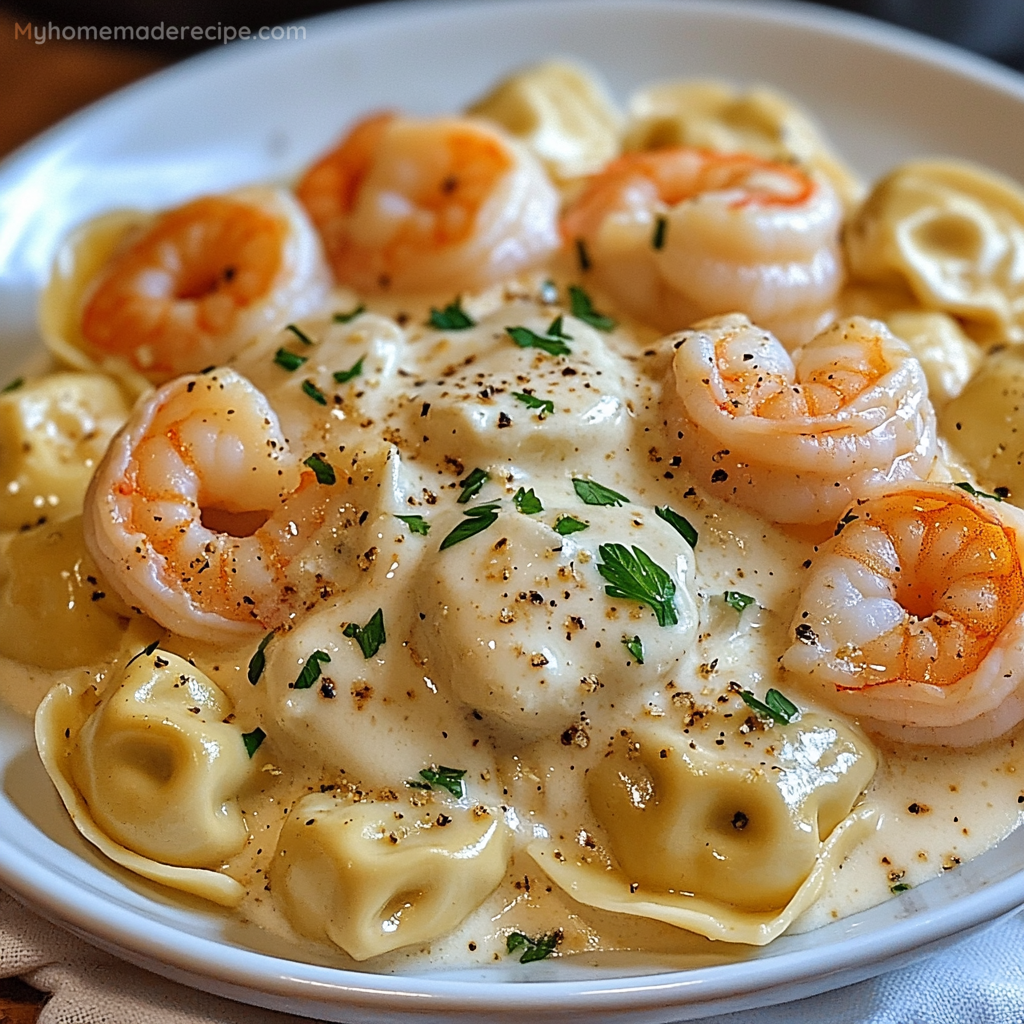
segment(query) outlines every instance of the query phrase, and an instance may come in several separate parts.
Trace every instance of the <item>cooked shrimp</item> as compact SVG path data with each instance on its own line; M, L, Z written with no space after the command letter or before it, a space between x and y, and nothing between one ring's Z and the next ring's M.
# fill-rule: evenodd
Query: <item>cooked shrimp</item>
M689 147L623 155L591 180L589 187L563 218L563 232L568 241L582 247L593 278L612 296L638 317L666 330L677 330L700 318L741 309L791 343L804 342L826 319L843 277L837 239L843 210L830 185L799 168L743 154L721 154Z
M913 742L966 746L1001 735L1024 718L1024 512L1008 504L974 497L952 484L912 484L855 504L840 522L839 532L814 557L793 624L794 642L782 660L786 668L820 684L825 699L875 731Z
M86 544L102 571L123 599L174 632L201 639L228 641L280 625L292 611L300 588L300 555L325 516L313 471L306 470L289 448L276 417L263 395L232 369L220 369L205 375L182 377L167 384L138 405L99 466L87 494L83 524Z
M675 337L674 381L682 406L685 440L680 450L686 464L707 491L755 510L773 522L814 524L834 519L869 486L928 476L937 456L936 425L923 371L906 344L893 336L882 323L857 317L835 323L792 357L772 334L755 326L741 313L709 320Z
M307 171L296 192L319 230L337 280L363 291L420 292L473 289L491 284L538 262L557 248L557 194L542 168L528 152L493 126L469 119L414 120L383 113L360 122L338 146Z
M285 191L253 187L229 195L203 197L157 216L126 246L111 255L86 295L79 326L83 348L99 357L120 356L154 382L226 361L262 330L276 328L317 308L326 297L330 279L318 238L300 206Z

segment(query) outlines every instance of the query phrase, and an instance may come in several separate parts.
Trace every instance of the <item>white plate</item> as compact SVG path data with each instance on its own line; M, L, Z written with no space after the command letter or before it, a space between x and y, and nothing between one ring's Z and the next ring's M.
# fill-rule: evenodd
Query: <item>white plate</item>
M114 205L158 206L245 182L289 177L325 147L348 121L370 109L396 105L418 114L458 109L510 68L553 54L574 55L600 68L619 97L655 78L713 75L743 83L768 82L798 98L819 118L848 160L869 177L914 154L946 154L972 158L1011 175L1024 166L1024 80L958 51L856 18L800 5L669 0L506 0L491 3L391 4L308 21L305 42L244 43L179 65L72 118L20 151L0 168L0 362L7 376L35 345L34 304L59 238L78 220ZM447 1021L461 1013L477 1021L615 1020L664 1021L758 1006L819 992L881 973L1024 904L1024 845L1011 841L946 876L872 910L803 936L784 936L743 964L620 978L568 962L545 962L530 970L382 976L301 964L255 951L219 911L172 898L104 862L72 829L35 755L29 723L6 711L0 718L0 883L33 907L113 953L174 979L241 1000L336 1021Z

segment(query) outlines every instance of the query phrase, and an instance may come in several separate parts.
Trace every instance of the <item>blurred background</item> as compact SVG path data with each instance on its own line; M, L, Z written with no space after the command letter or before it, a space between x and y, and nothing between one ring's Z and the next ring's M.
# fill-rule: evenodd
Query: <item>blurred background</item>
M77 25L154 27L160 25L247 26L252 30L284 23L296 24L304 18L340 7L356 5L335 0L111 0L95 0L88 4L59 0L0 0L0 157L68 113L114 89L152 71L220 43L215 39L157 39L149 38L103 43L57 41L50 36L42 46L32 38L51 24L58 28ZM830 6L888 21L969 49L1024 72L1024 0L824 0ZM732 0L738 4L760 0ZM397 0L410 5L418 0Z

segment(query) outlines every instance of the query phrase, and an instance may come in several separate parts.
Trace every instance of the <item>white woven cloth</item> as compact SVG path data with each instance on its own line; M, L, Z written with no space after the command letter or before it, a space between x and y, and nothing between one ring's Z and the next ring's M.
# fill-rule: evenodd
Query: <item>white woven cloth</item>
M1024 915L1018 914L913 966L835 992L779 1006L704 1019L712 1024L1022 1024L1024 1020ZM297 1024L304 1019L239 1004L186 988L119 961L45 921L0 891L0 977L20 976L32 986L52 994L40 1017L41 1024Z

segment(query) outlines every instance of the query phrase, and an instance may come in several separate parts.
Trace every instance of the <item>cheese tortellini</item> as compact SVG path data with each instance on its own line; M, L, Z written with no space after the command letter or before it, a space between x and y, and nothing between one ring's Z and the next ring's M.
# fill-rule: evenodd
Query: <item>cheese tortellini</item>
M312 937L330 939L358 961L413 943L425 943L450 931L498 885L504 875L511 850L511 834L499 812L483 806L463 807L425 800L356 801L334 793L309 795L294 807L280 838L272 880L296 929Z

